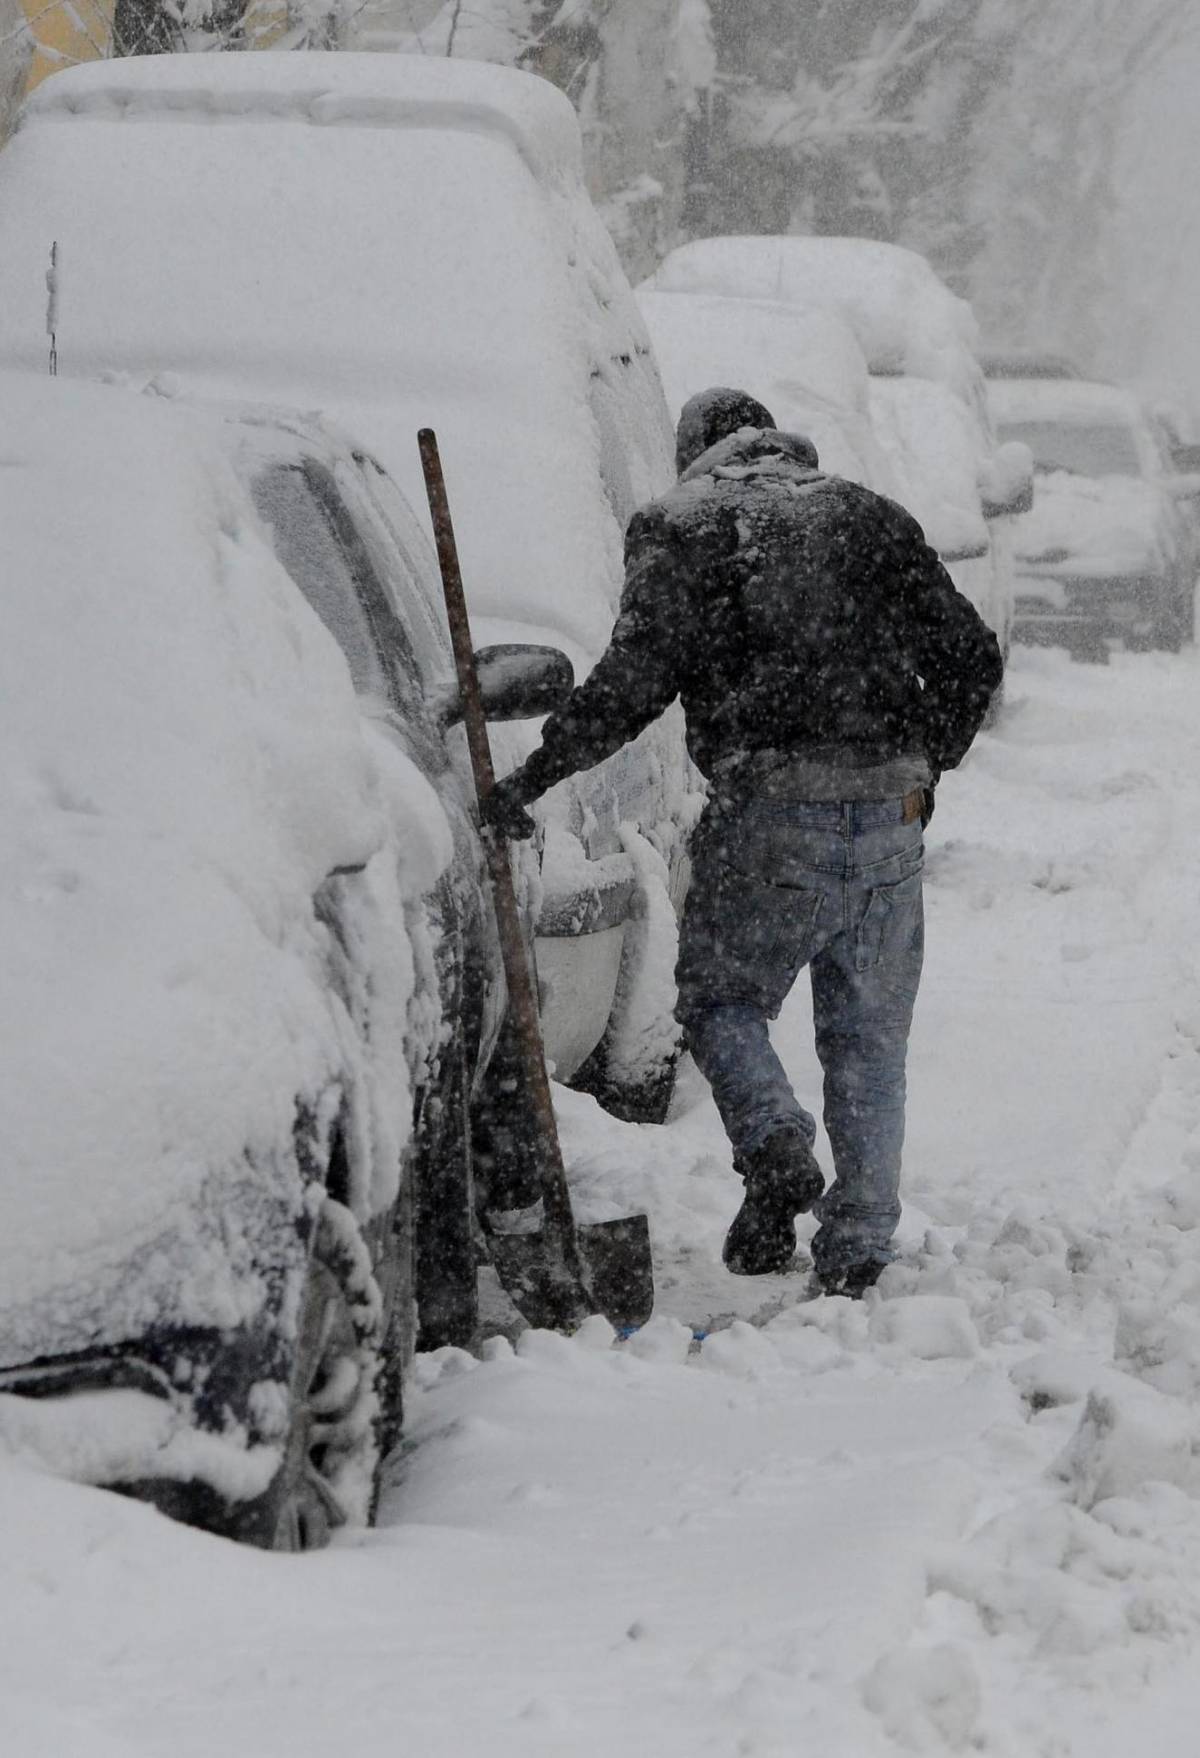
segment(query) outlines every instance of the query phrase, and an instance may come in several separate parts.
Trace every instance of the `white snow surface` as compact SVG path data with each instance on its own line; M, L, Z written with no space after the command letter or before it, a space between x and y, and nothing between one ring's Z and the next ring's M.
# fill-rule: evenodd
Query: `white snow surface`
M660 1129L617 1124L580 1095L556 1095L579 1211L648 1208L657 1252L657 1316L624 1343L599 1319L570 1341L542 1332L418 1358L410 1390L408 1435L374 1532L347 1531L327 1553L300 1560L242 1551L175 1526L146 1508L39 1474L14 1458L0 1467L0 1676L9 1745L24 1758L324 1758L331 1752L498 1758L799 1758L983 1752L999 1758L1112 1758L1193 1752L1200 1705L1200 901L1200 784L1195 757L1200 658L1118 655L1104 669L1017 649L1002 718L942 787L928 839L928 963L913 1036L901 1258L863 1303L805 1299L802 1275L739 1281L720 1269L719 1242L738 1199L726 1146L702 1082L686 1067L672 1120ZM781 1016L776 1038L803 1095L817 1100L809 1011L801 986Z
M1161 490L1154 482L1131 476L1084 477L1067 471L1045 471L1037 474L1034 506L1022 517L1016 536L1017 557L1033 561L1058 551L1054 572L1098 577L1160 572L1170 560L1167 541L1171 531L1162 518Z
M871 424L870 387L866 360L852 329L838 311L829 306L705 293L670 292L643 285L636 296L652 340L673 421L689 397L712 385L728 385L750 392L770 410L781 430L805 434L817 447L822 467L898 499L899 483Z
M622 529L635 508L671 482L671 429L643 327L615 251L584 190L578 122L569 102L545 80L499 66L427 56L262 52L249 56L159 56L76 67L40 87L7 151L0 201L0 358L15 365L44 366L45 272L51 235L59 241L59 360L62 374L127 373L140 382L165 372L196 393L322 410L374 452L417 509L426 506L415 435L428 425L438 432L472 615L556 632L588 668L606 645L620 595Z
M949 291L923 256L897 245L859 238L736 235L694 240L673 249L645 285L658 290L714 293L836 307L852 327L872 372L912 375L941 381L970 403L980 396L981 380L977 363L978 331L970 305Z
M123 390L5 374L0 382L0 519L8 558L0 640L0 938L6 950L0 1009L5 1228L0 1235L0 1319L6 1363L123 1338L148 1310L187 1323L235 1323L254 1314L264 1292L249 1270L255 1247L233 1221L279 1229L299 1211L298 1177L287 1165L298 1098L317 1109L349 1079L353 1127L367 1132L382 1188L355 1193L364 1212L390 1199L411 1121L410 1075L424 1051L412 1042L417 966L404 913L434 882L450 852L442 810L410 763L362 717L342 654L277 561L230 461L230 430L217 418ZM314 913L313 896L334 868L361 868L346 919L373 967L372 1048L387 1069L386 1087L369 1082L347 1007L332 993L329 935Z

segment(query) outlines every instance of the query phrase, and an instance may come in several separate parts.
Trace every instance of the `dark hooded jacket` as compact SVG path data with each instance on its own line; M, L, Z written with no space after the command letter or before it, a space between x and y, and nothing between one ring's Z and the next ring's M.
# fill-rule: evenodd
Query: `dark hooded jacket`
M976 734L1003 671L997 640L949 577L915 520L900 506L848 480L819 473L808 441L772 430L742 430L702 453L672 490L634 515L625 537L626 583L610 644L589 676L544 724L541 746L523 766L522 793L530 799L565 776L598 763L636 735L678 695L685 710L689 751L701 772L737 792L738 780L798 758L826 758L836 766L872 769L915 754L927 760L933 778L959 762Z

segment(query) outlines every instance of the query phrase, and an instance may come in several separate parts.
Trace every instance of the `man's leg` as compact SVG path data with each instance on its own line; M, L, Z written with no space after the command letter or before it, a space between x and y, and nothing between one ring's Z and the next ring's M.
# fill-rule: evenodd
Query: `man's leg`
M706 820L696 839L693 872L682 919L676 977L678 992L677 1014L693 1057L708 1082L736 1156L747 1154L780 1129L798 1129L810 1145L815 1135L815 1122L799 1103L769 1037L769 1026L821 938L826 916L833 920L833 900L823 896L818 881L802 888L774 882L775 874L761 872L771 862L752 808L737 813L726 809Z
M770 1041L767 1014L763 1008L745 1004L713 1004L688 1010L684 1023L686 1046L711 1088L716 1105L737 1159L759 1147L769 1136L786 1129L796 1128L810 1147L815 1137L815 1121L799 1102Z
M753 822L742 836L725 836L721 854L736 846L738 868L701 842L682 924L677 975L680 1019L688 1048L708 1081L734 1151L734 1168L745 1179L746 1195L725 1242L723 1260L737 1274L766 1274L786 1268L796 1247L795 1215L809 1208L825 1182L810 1150L816 1123L799 1103L770 1041L769 1026L817 941L822 895L819 889L772 883L745 869L755 858Z
M821 1225L812 1243L817 1273L827 1280L848 1269L876 1270L892 1258L891 1242L900 1214L899 1187L905 1118L907 1044L923 957L923 923L919 873L859 899L857 929L836 936L812 962L815 1043L824 1070L825 1122L833 1152L836 1180L815 1206Z

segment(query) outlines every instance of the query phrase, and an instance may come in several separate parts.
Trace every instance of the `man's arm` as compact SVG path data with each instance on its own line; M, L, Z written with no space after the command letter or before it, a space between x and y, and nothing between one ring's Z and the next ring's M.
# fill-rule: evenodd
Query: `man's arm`
M664 710L679 692L681 582L673 542L663 516L652 508L633 516L625 541L626 578L620 609L608 647L588 677L544 723L540 745L521 767L499 784L495 821L502 820L508 804L531 801L566 776L599 763L636 736Z
M901 548L902 601L906 642L923 684L922 732L925 749L936 774L959 764L984 721L989 703L1004 674L999 642L967 598L958 591L935 551L925 541L918 524L905 514L896 538Z

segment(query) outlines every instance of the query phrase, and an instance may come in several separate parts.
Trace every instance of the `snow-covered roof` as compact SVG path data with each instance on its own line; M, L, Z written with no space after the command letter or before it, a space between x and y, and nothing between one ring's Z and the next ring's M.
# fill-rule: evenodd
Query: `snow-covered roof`
M805 434L815 442L823 467L892 495L897 486L870 424L868 367L856 337L840 313L830 307L715 294L660 291L644 286L636 295L652 339L673 419L690 396L710 385L725 384L746 390L769 408L782 429Z
M1145 419L1137 396L1123 388L1106 383L1080 380L1039 378L989 380L987 390L988 404L996 422L1019 420L1051 420L1072 424L1090 424L1099 421L1140 425Z
M232 1323L257 1296L237 1235L219 1245L222 1212L237 1234L250 1155L264 1204L280 1204L279 1143L289 1143L298 1095L316 1098L355 1060L346 1020L332 997L312 896L333 869L369 864L366 885L395 888L399 865L426 862L431 885L445 852L446 822L419 776L363 722L344 657L279 564L231 461L236 432L217 417L123 390L5 372L0 378L0 527L4 534L6 589L0 602L0 932L4 1223L0 1230L0 1335L5 1359L123 1337L145 1312ZM395 1018L404 1021L412 971L399 903L389 919L394 970L378 966ZM414 804L401 853L390 838L385 803L404 787ZM387 1127L407 1132L404 1046L393 1042L396 1110ZM408 992L393 992L392 975L408 968ZM127 1288L122 1269L136 1256L140 1271Z
M837 306L853 329L872 372L903 373L943 380L968 400L978 395L977 328L969 305L951 292L923 257L899 246L858 238L763 235L717 237L692 241L672 251L645 285L662 290L718 293Z
M66 70L37 88L24 109L22 122L48 117L174 115L188 118L288 120L326 127L431 128L490 132L511 141L538 179L579 178L582 174L579 128L571 102L547 81L505 67L458 58L389 56L376 54L263 51L248 55L158 55L97 61Z
M479 622L563 637L583 670L605 646L620 592L622 527L634 508L671 481L671 430L643 325L612 245L588 199L579 170L578 126L569 103L543 80L506 69L425 57L258 53L121 61L67 71L47 82L6 151L0 186L0 359L29 366L45 365L45 273L51 240L59 241L59 361L62 374L175 374L187 389L328 411L376 453L416 507L425 507L415 435L425 425L438 430L472 610Z

